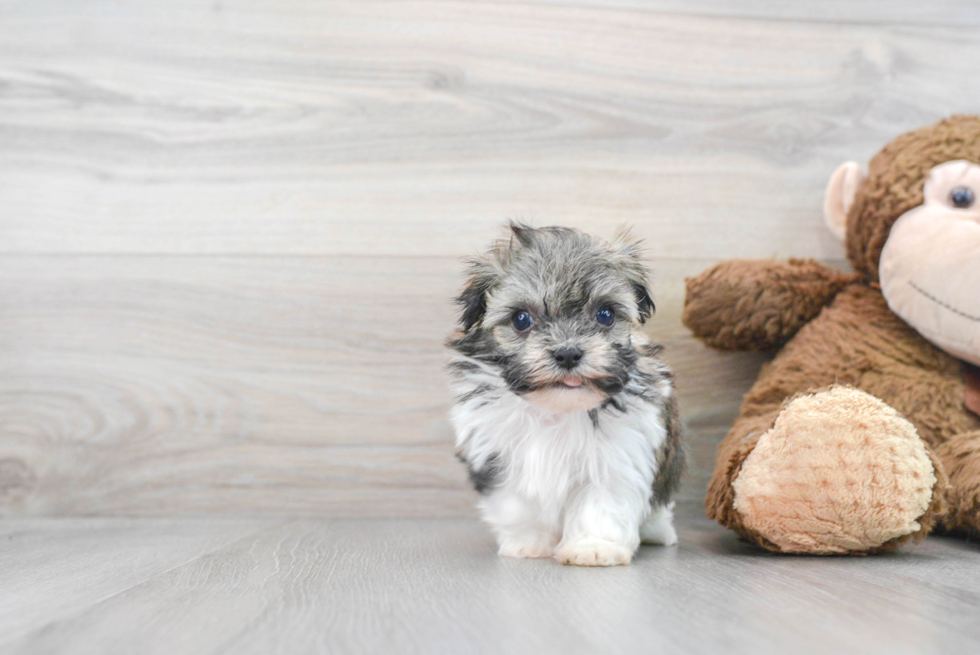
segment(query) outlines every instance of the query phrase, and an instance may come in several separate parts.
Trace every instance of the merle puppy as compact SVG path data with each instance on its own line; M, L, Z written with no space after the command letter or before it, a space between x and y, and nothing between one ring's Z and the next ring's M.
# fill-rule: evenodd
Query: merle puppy
M677 539L672 523L672 496L685 465L671 374L638 328L654 311L637 242L623 231L611 243L573 229L558 227L535 228L511 223L509 235L481 257L471 260L466 285L457 300L462 307L461 328L449 338L451 387L456 401L451 414L459 453L482 497L481 513L496 535L500 555L514 557L553 557L566 564L598 566L628 564L641 541L671 546Z

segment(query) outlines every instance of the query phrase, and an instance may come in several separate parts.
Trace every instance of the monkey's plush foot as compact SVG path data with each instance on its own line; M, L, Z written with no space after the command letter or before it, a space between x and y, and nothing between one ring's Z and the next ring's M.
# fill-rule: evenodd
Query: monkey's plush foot
M930 507L937 478L928 454L913 425L885 403L866 393L850 387L837 387L793 400L784 408L769 431L762 435L732 485L735 494L734 507L745 527L787 553L829 554L868 551L921 529L918 520Z

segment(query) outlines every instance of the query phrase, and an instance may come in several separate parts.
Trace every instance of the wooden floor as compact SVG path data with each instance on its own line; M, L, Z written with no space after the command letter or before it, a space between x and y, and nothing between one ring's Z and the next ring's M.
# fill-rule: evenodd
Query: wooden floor
M18 519L0 523L0 653L170 654L225 653L507 653L681 653L685 654L968 653L980 652L980 545L936 536L914 551L867 558L803 558L772 556L741 543L728 532L702 518L693 506L679 518L680 545L672 548L643 547L632 567L600 570L563 567L555 562L498 559L487 531L472 519Z

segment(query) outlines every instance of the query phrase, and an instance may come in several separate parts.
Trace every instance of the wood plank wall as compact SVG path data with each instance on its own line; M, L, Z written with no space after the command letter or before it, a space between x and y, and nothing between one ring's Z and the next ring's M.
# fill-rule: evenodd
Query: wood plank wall
M695 463L684 498L701 498L714 449L765 356L712 353L690 339L678 321L684 278L723 258L804 256L843 265L842 249L822 226L820 210L824 181L839 161L866 159L896 134L952 113L980 111L980 8L972 2L633 0L546 2L338 2L314 0L121 1L21 0L0 4L0 515L318 514L344 516L466 516L475 499L452 452L441 342L455 320L449 299L460 284L460 258L492 240L507 217L577 226L607 236L622 222L646 239L660 315L649 325L676 371Z

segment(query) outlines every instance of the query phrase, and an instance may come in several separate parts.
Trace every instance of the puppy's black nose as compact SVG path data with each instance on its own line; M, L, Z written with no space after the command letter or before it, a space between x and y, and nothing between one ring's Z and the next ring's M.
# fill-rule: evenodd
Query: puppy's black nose
M571 347L566 347L553 352L553 356L559 366L569 370L575 367L581 360L583 353L579 348Z

